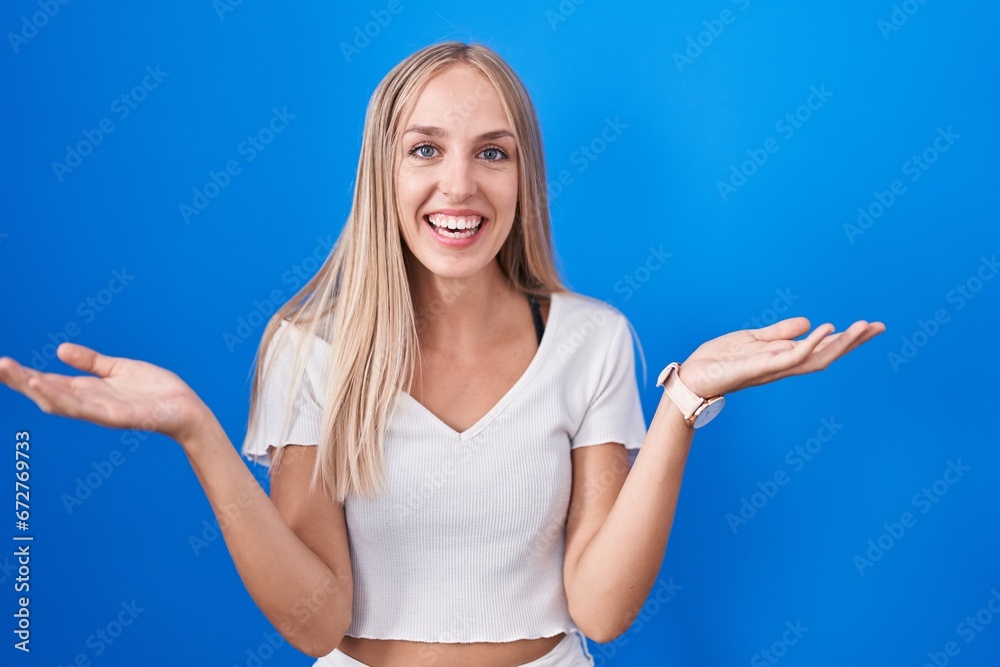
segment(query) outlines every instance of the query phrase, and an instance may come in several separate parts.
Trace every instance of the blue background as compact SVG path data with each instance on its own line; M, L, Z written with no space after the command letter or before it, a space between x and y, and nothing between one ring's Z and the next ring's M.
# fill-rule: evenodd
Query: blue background
M348 213L366 101L390 66L424 45L447 38L487 43L508 59L534 96L544 135L558 263L569 288L616 304L637 327L647 368L640 388L648 422L658 401L657 371L715 335L797 314L844 328L856 319L882 320L888 331L824 372L735 393L720 418L696 435L660 582L662 604L652 597L631 629L613 644L590 644L599 665L765 665L780 657L781 665L923 665L955 642L948 665L996 665L1000 655L1000 618L986 606L1000 586L999 474L995 413L999 280L984 280L1000 247L997 225L997 6L993 3L772 3L720 0L677 3L523 2L488 8L438 0L354 5L194 2L166 6L67 4L15 0L0 9L3 168L0 234L3 327L0 354L75 374L51 355L59 333L75 323L73 339L111 355L143 359L176 371L210 404L237 446L245 434L251 364L269 299L288 299L337 236ZM163 435L127 434L43 413L23 395L0 390L5 492L12 495L14 432L29 430L32 443L32 654L13 651L13 546L0 550L2 664L68 665L81 653L96 665L172 664L221 665L308 665L312 661L288 645L261 651L272 628L247 594L222 539L191 548L215 518L181 448ZM241 171L188 223L178 209L232 159ZM239 145L269 123L276 108L294 116L251 161ZM69 173L52 168L105 119L114 127ZM120 464L80 503L68 508L63 499L117 450ZM134 600L141 612L111 645L87 640ZM162 72L127 116L118 98L142 84L148 68ZM828 441L806 462L789 453L819 435ZM897 179L893 203L856 230L859 206L876 214ZM226 344L241 318L257 322L243 342ZM906 511L914 517L899 539L886 532ZM116 271L132 276L117 295L106 291ZM856 561L880 541L887 549L867 566ZM5 516L2 540L12 546L13 517ZM942 482L950 461L968 470ZM111 295L98 312L79 305ZM926 171L910 161L927 151ZM830 439L824 419L842 425ZM671 255L657 266L651 248ZM963 623L980 613L979 631ZM937 502L918 500L927 487Z

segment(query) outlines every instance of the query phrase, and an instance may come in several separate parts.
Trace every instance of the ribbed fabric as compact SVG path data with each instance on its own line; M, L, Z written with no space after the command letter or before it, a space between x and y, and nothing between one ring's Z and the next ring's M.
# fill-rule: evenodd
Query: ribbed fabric
M400 390L384 439L388 485L377 499L349 498L345 504L354 586L353 617L348 636L433 642L503 642L552 636L578 629L569 615L562 576L566 521L572 481L571 449L614 441L634 450L640 447L647 431L638 392L630 324L622 313L602 301L572 292L553 293L545 332L536 354L520 378L486 415L462 433L456 432L408 394ZM258 418L262 426L256 439L243 443L243 455L268 466L267 444L317 444L322 411L316 387L325 387L329 343L317 339L307 363L308 384L296 399L296 420L288 434L278 434L291 371L286 367L262 388ZM287 361L291 353L284 349L278 357Z

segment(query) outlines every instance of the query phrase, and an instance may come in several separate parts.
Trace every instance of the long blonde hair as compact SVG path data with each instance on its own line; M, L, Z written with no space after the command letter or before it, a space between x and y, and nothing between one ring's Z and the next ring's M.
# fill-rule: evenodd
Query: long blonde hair
M381 491L385 482L383 435L399 389L409 390L419 358L418 330L424 325L415 316L400 229L395 180L404 121L426 82L445 68L458 64L472 66L486 76L497 92L516 138L519 174L518 200L513 227L496 257L514 289L540 296L565 291L554 263L541 136L533 103L519 78L499 55L482 45L451 41L424 47L395 66L377 86L368 105L351 211L338 239L322 266L300 291L278 309L266 325L257 352L251 391L248 439L254 426L261 380L260 360L284 320L301 334L294 349L292 388L287 399L282 434L286 433L292 400L299 390L305 370L306 353L317 335L330 343L329 382L326 390L317 463L312 479L313 488L320 477L339 503L349 496L372 497ZM477 101L469 97L471 113ZM270 471L280 464L276 455Z

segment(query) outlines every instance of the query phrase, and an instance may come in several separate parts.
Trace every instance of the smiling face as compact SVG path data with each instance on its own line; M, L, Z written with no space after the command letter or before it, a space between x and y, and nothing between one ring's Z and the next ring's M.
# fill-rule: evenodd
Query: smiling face
M516 140L495 88L482 73L470 66L460 64L449 67L427 81L404 124L396 181L401 234L407 247L417 261L412 268L447 278L462 278L474 275L494 261L513 225L518 196L518 165Z

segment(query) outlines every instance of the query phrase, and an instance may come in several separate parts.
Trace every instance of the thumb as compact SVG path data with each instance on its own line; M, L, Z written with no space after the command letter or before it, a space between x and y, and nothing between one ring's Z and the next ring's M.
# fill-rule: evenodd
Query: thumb
M777 322L771 325L753 330L750 330L752 334L758 340L766 341L781 340L792 340L810 331L810 321L804 317L792 317Z
M119 359L101 354L91 348L76 343L64 342L56 350L57 355L64 363L77 369L103 377L107 377L112 374Z

